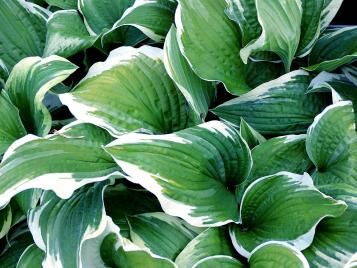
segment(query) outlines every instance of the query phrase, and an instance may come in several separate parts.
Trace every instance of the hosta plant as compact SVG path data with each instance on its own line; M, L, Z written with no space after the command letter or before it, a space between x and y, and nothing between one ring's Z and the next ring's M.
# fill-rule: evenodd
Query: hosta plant
M96 268L107 267L130 268L240 268L357 267L357 64L357 26L339 27L330 25L344 0L35 0L0 0L0 268Z

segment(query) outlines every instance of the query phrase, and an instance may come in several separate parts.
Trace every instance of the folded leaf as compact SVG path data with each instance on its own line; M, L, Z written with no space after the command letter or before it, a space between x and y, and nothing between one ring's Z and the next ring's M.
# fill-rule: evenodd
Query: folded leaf
M218 121L213 121L172 134L162 135L129 134L122 136L117 140L105 147L118 164L127 175L127 179L142 186L157 196L164 211L170 215L181 217L193 226L219 226L230 222L239 220L234 195L226 188L239 184L248 176L251 166L251 158L249 149L236 130Z
M166 38L164 49L164 63L167 72L180 90L193 110L201 121L205 119L210 105L215 95L215 89L212 83L200 79L193 71L180 51L178 42L177 41L177 32L175 26L172 27Z
M176 259L175 263L181 268L189 268L193 267L200 261L206 258L212 256L217 255L234 256L234 250L231 245L228 235L226 235L224 229L214 228L208 228L189 243Z
M4 206L14 195L27 189L38 188L46 190L53 190L58 195L63 198L68 198L72 195L73 191L88 183L105 180L117 174L117 168L115 164L101 147L110 142L111 139L107 133L91 125L85 124L72 124L53 135L43 138L36 137L32 135L28 135L12 144L5 154L2 162L0 165L0 207Z
M119 136L126 132L143 129L157 133L168 133L188 127L189 112L183 95L179 92L166 72L162 59L162 49L144 46L138 49L130 47L121 47L111 52L106 61L97 63L91 67L87 75L76 87L72 92L60 95L61 102L68 106L73 115L79 120L94 124L107 130L114 136Z
M356 40L357 36L357 27L346 27L331 31L322 36L317 42L310 54L309 62L310 66L305 69L312 71L332 71L345 64L352 62L357 59L357 44Z
M253 53L267 51L275 53L281 58L284 63L286 71L289 71L294 56L297 51L300 39L301 31L301 22L303 13L301 0L293 0L288 2L273 0L275 1L255 0L259 23L262 28L262 33L259 38L247 44L240 52L241 57L244 63L247 63L249 56Z
M225 0L199 0L195 1L185 0L179 0L179 5L176 14L176 23L180 48L192 68L197 75L205 80L223 82L229 92L236 95L244 94L249 88L246 83L244 65L237 55L239 55L240 45L240 33L234 22L230 21L224 12L226 5Z
M215 256L211 256L203 259L196 263L193 267L194 268L214 268L218 267L225 268L237 268L244 267L240 262L232 257L228 256L221 255L217 255Z
M254 248L263 243L273 240L289 242L299 250L307 248L312 242L317 224L325 217L339 217L346 210L347 206L343 201L337 201L326 195L320 192L314 187L313 182L308 174L301 175L285 172L281 172L274 175L261 178L252 183L245 192L242 199L240 209L241 225L235 224L231 225L230 234L235 248L242 256L249 257Z
M47 23L47 35L46 44L43 55L45 56L56 55L64 57L69 57L75 54L92 46L97 38L94 36L90 36L79 14L76 10L64 10L55 12L50 18Z
M324 95L314 94L306 94L310 81L309 73L301 70L297 70L282 76L275 80L263 84L249 92L239 97L226 102L212 110L221 119L237 126L239 125L242 117L251 126L261 134L274 135L280 135L301 133L305 133L308 126L312 123L314 118L327 104L327 100Z
M34 4L21 0L7 0L5 1L1 1L0 10L0 25L2 25L2 29L0 33L0 57L7 67L10 71L16 63L22 59L29 56L41 56L44 47L46 36L46 20L35 6Z
M260 144L264 143L266 140L260 133L255 130L243 119L241 119L240 126L240 134L242 137L247 143L251 149Z
M44 252L34 244L32 244L24 251L19 260L16 266L16 268L29 268L27 267L36 268L41 268L44 257Z
M250 268L280 267L299 268L308 268L310 267L306 259L302 253L295 248L286 243L276 242L273 241L264 243L255 248L251 255L249 259Z
M19 109L21 119L28 133L37 134L35 135L43 136L47 135L51 127L52 120L49 112L42 102L47 91L64 80L78 68L76 66L65 59L57 56L51 56L46 58L35 57L31 57L21 60L13 69L5 85L5 90L13 104Z
M155 213L147 213L134 216L128 218L130 229L130 235L131 239L135 244L144 248L148 248L151 252L159 256L174 260L177 256L186 246L189 242L197 236L201 229L192 227L181 219L170 216L164 213L159 212Z

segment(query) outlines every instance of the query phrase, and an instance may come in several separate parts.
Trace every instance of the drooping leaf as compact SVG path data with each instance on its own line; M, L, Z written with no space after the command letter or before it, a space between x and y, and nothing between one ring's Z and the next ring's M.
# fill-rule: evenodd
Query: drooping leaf
M41 56L45 44L46 34L46 20L35 6L34 4L21 0L2 0L0 6L0 25L2 25L0 33L0 57L9 71L11 70L16 63L22 59L29 56Z
M2 162L0 165L0 207L6 204L14 195L27 189L38 188L46 190L53 190L58 195L63 198L67 198L71 196L73 191L84 185L92 182L105 180L117 174L117 168L115 164L101 147L110 142L111 138L106 132L91 125L87 124L79 124L75 123L64 128L55 134L45 138L41 138L30 135L26 136L12 144L5 154ZM17 161L20 157L23 161Z
M41 268L45 256L43 251L34 244L32 244L23 252L16 266L16 268L30 268L28 267L35 268Z
M45 56L56 55L64 57L69 57L75 54L92 46L95 42L97 38L94 36L90 36L81 18L76 10L64 10L55 12L50 18L47 23L47 35L46 44L43 55Z
M258 179L248 187L243 196L240 209L241 225L231 224L230 233L235 249L242 255L246 257L250 256L252 251L259 245L272 240L289 242L299 250L305 249L312 243L316 226L324 217L339 217L346 209L347 205L342 201L337 201L325 195L317 190L314 186L311 178L306 172L303 176L287 172L281 172L276 174Z
M254 129L243 119L241 119L240 126L240 134L245 141L247 142L248 146L252 149L258 145L264 143L266 140L261 134Z
M217 267L226 268L242 268L244 267L239 261L232 257L228 256L221 255L218 255L214 256L210 256L201 260L194 265L193 268L213 268Z
M228 235L225 233L224 229L214 228L209 228L203 232L191 241L179 255L176 259L175 263L181 268L190 268L195 266L195 264L204 259L211 256L217 255L234 256L234 250L231 245Z
M309 268L309 264L303 254L295 248L286 243L272 241L264 243L255 248L251 255L249 259L250 268L280 267L299 268Z
M19 110L20 117L28 133L35 134L41 136L47 135L51 127L51 117L49 112L42 102L47 91L64 80L77 69L77 67L65 59L57 56L52 56L45 58L35 57L31 57L21 60L13 69L5 85L5 90L11 101Z
M310 124L312 123L314 118L327 104L327 100L324 95L314 94L306 94L310 82L310 78L307 72L301 70L297 70L282 76L275 80L263 84L249 92L239 97L226 102L211 111L223 120L235 125L239 126L242 117L250 125L260 133L270 135L280 135L301 133L305 133Z
M188 61L195 73L204 80L223 82L229 92L236 95L246 93L249 89L246 83L244 65L237 55L239 55L240 45L240 35L238 27L226 16L224 12L226 5L225 0L199 0L195 1L185 0L178 0L179 4L176 15L177 36L181 51Z
M294 56L297 51L300 39L301 31L301 22L303 13L301 0L293 0L288 2L284 1L273 1L257 0L255 1L258 19L262 29L262 33L259 38L248 43L240 52L241 57L244 63L247 63L249 56L253 53L262 52L266 51L276 53L281 58L284 63L286 71L289 71Z
M164 49L164 63L167 72L185 97L187 101L200 120L204 120L207 114L210 105L215 95L215 89L212 83L200 79L193 71L180 51L178 42L177 41L177 32L175 26L172 27L166 38Z
M97 63L91 67L87 75L76 87L72 92L60 95L61 102L66 105L77 119L94 124L107 130L114 136L119 136L126 132L143 129L158 133L169 133L187 127L189 119L189 112L183 95L179 92L166 72L162 59L162 49L144 46L138 49L130 47L121 47L111 52L106 61Z
M352 62L357 59L357 44L356 40L357 36L357 27L353 26L349 27L346 27L328 32L319 39L310 54L309 61L310 66L305 69L312 71L332 71L345 64Z
M236 130L218 121L213 121L172 134L162 135L129 134L122 136L117 140L110 144L106 148L124 172L128 175L127 179L142 186L156 195L159 200L164 211L170 215L181 217L193 226L218 226L238 220L237 205L233 194L227 190L227 187L239 184L248 176L251 166L251 158L249 149Z
M62 9L77 9L77 0L45 0L49 5L58 7Z
M128 219L130 228L130 235L131 239L135 244L144 248L148 248L151 252L159 256L174 260L177 256L186 246L190 241L196 237L201 230L199 228L195 228L186 223L182 220L168 215L164 213L159 212L155 213L147 213L129 217Z

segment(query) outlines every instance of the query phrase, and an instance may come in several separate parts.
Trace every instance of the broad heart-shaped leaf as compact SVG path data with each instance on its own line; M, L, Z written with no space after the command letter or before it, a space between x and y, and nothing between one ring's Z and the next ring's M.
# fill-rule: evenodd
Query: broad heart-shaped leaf
M148 248L151 252L159 256L174 260L177 256L186 246L194 238L202 231L200 228L195 228L178 218L173 217L161 212L155 213L147 213L134 216L128 218L130 229L130 235L131 239L135 244L144 248Z
M9 205L4 208L0 210L0 239L1 239L7 234L11 227L12 223L12 211L10 205Z
M314 118L327 104L327 100L324 95L314 94L306 94L310 81L309 73L301 70L297 70L284 75L279 78L263 84L249 92L239 97L226 102L211 111L221 119L234 125L239 126L242 117L251 126L261 134L274 135L280 135L301 133L305 133L310 124L312 123Z
M46 37L46 20L35 7L35 5L22 0L8 0L4 1L1 1L0 10L0 25L2 25L0 35L0 57L3 62L10 71L17 62L26 57L31 56L41 56L43 50Z
M125 26L133 26L139 29L147 36L151 39L158 42L164 40L174 20L174 16L177 5L177 2L174 0L136 0L133 6L127 9L122 16L119 21L114 24L112 30L105 34L109 34L113 31L120 27Z
M130 230L128 221L128 217L143 213L160 212L162 211L160 204L154 195L147 191L142 189L135 189L129 188L122 184L114 186L110 186L106 189L104 197L105 206L107 215L111 217L113 221L120 229L120 233L123 237L130 238Z
M301 29L301 22L303 13L301 0L283 1L273 0L275 1L255 0L258 17L259 22L262 28L262 33L259 38L251 42L240 51L240 54L243 62L247 63L249 56L253 53L267 51L275 53L281 58L284 63L286 71L289 71L294 56L297 51L300 39Z
M334 30L329 31L318 40L310 54L309 61L310 66L305 69L312 71L332 71L345 64L352 62L357 59L357 44L356 40L357 36L357 25L352 27L345 27L340 29Z
M49 5L58 7L62 9L77 9L77 0L45 0Z
M47 34L46 43L43 55L45 56L56 55L64 57L69 57L75 54L92 46L95 42L97 38L94 36L90 36L79 14L76 10L64 10L62 11L58 11L52 14L47 23Z
M231 224L230 233L234 246L239 253L245 257L249 257L253 249L263 243L273 240L289 242L299 250L307 248L312 242L317 224L325 217L339 217L346 209L347 205L342 201L337 201L325 195L317 190L314 186L311 177L306 173L302 175L286 172L281 172L274 175L261 178L255 181L248 187L243 196L240 209L241 225Z
M270 241L262 244L253 250L252 254L249 259L250 268L282 267L297 268L309 268L309 264L303 254L295 248L288 244L274 241Z
M43 251L34 244L32 244L24 251L19 260L16 266L16 268L29 268L27 267L36 268L40 268L42 267L42 263L45 256Z
M351 102L346 101L337 103L326 108L321 114L316 117L314 122L310 127L308 131L306 143L306 148L310 158L316 167L316 171L313 173L314 183L324 192L335 197L338 194L342 194L349 189L353 189L353 196L357 198L357 137L355 121L353 109Z
M177 41L177 31L174 25L172 26L166 38L164 46L164 63L167 72L184 96L194 112L200 120L204 120L207 114L209 107L215 96L216 91L212 83L201 79L195 74L180 51L178 42Z
M323 31L328 27L339 10L344 0L325 0L324 3L323 11L321 15L321 22L320 20L321 27L321 31Z
M306 135L302 134L303 135L290 135L273 138L255 147L252 151L253 167L249 176L238 188L239 196L240 201L244 192L250 184L259 178L277 173L283 171L287 171L293 173L302 174L308 171L312 164L306 152L305 143Z
M203 259L208 257L217 255L234 256L234 250L231 245L228 234L226 234L225 230L220 228L208 228L190 242L185 248L178 256L175 261L178 267L183 268L190 268Z
M2 162L0 166L0 207L4 206L14 195L27 189L38 188L46 190L53 190L59 196L63 198L68 198L72 195L73 191L88 183L105 180L113 176L117 175L117 167L114 163L101 147L110 142L111 138L106 132L91 125L75 123L64 128L55 134L45 138L41 138L30 135L18 140L9 147L5 154Z
M171 134L163 135L127 134L105 147L118 164L127 175L127 179L142 186L154 194L159 200L164 211L169 215L181 217L193 226L203 227L207 226L220 226L230 222L235 222L239 220L234 194L227 189L240 183L248 176L251 166L251 158L250 151L247 145L235 129L218 121L212 121Z
M121 47L111 52L107 60L96 64L91 67L88 74L76 87L72 92L60 95L61 102L68 106L73 115L79 120L94 124L107 130L114 136L119 136L123 133L140 129L145 129L157 133L168 133L185 128L189 122L189 111L183 95L179 92L166 72L162 60L163 50L148 46L144 46L138 49L130 47Z
M41 136L47 135L51 127L51 117L49 112L42 102L47 91L64 80L77 69L77 67L65 59L57 56L51 56L46 58L34 57L25 58L18 63L13 69L5 85L5 90L11 101L19 110L22 121L28 133L35 134Z
M203 259L196 263L193 267L194 268L214 268L218 267L225 268L242 268L244 267L239 261L232 257L223 255L218 255L214 256L211 256Z
M26 135L26 131L22 123L20 118L18 109L12 104L7 95L5 91L1 91L0 94L0 155L2 155L11 144L17 139L22 137Z
M241 119L240 125L239 130L240 128L240 134L242 137L247 143L251 149L260 144L264 143L266 140L261 134L254 129L243 119Z
M357 249L356 245L357 237L357 205L356 201L348 202L348 208L343 215L337 218L324 219L317 227L315 236L312 245L303 252L312 267L341 268L348 267L346 264Z
M225 11L226 5L225 0L199 0L195 1L187 0L179 0L179 5L177 9L175 22L177 27L178 39L181 51L188 61L190 65L199 77L205 80L223 82L229 92L236 95L243 94L249 90L245 77L245 68L243 63L239 57L240 43L240 37L239 28L226 16Z
M56 267L60 268L73 267L89 267L83 265L81 258L83 245L85 241L99 236L105 229L107 224L107 220L103 203L103 192L107 183L103 182L87 187L83 187L73 194L71 198L67 199L60 199L52 192L48 191L42 196L40 206L30 211L28 218L28 224L36 244L40 248L47 254L43 262L43 267ZM94 263L92 267L98 267Z
M111 29L114 24L117 20L121 18L126 9L130 7L134 2L136 0L119 0L121 1L113 0L100 0L102 1L94 0L78 0L78 6L81 13L83 14L88 31L93 35L98 35L107 30Z

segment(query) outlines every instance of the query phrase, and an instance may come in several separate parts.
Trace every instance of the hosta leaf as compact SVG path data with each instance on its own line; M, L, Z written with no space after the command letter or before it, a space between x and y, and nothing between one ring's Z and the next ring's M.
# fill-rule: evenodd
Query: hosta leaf
M260 133L255 130L243 119L241 119L240 126L240 134L242 137L247 143L251 149L260 144L264 143L266 140Z
M284 1L275 1L255 0L259 23L262 28L262 33L259 38L251 42L240 51L240 54L243 62L247 63L249 56L253 53L267 51L275 53L281 58L284 63L286 71L290 70L291 63L298 48L301 33L302 7L301 0L293 0L288 2Z
M77 191L71 198L66 200L56 197L54 193L49 191L42 196L41 205L30 211L28 218L28 224L37 246L47 253L43 263L43 267L85 267L81 260L82 248L85 241L99 236L105 228L107 223L105 212L103 205L103 193L106 183L101 182L89 187L84 187ZM97 267L93 263L93 267Z
M304 133L315 117L327 104L327 100L323 95L315 94L306 94L310 81L309 74L301 69L284 75L277 79L263 84L249 92L239 97L226 102L214 109L213 112L223 120L238 126L242 117L246 122L261 134L276 135L280 135L300 133Z
M357 204L349 202L347 211L343 215L337 218L325 219L318 225L314 239L314 240L311 246L303 252L309 261L312 268L313 267L318 267L343 268L357 249L356 245L357 237Z
M157 133L167 133L185 128L189 120L188 116L187 105L183 96L176 88L165 70L162 60L162 49L144 46L138 49L130 47L122 47L112 51L107 60L96 64L91 67L88 74L76 87L71 93L59 95L61 100L70 110L77 119L97 125L107 130L114 136L119 136L125 132L141 129L145 129Z
M342 66L342 71L346 77L348 79L355 85L357 86L357 67L352 65L348 65L343 67Z
M30 268L28 267L35 268L41 268L42 266L42 260L43 262L45 256L43 251L34 244L32 244L24 251L19 260L16 266L16 268Z
M357 266L357 253L355 253L351 258L347 264L346 264L345 268L356 268Z
M26 135L26 131L22 123L20 118L18 109L12 104L7 95L3 90L0 94L0 155L4 153L9 146L17 139L22 137Z
M187 101L200 120L204 120L207 114L209 106L215 96L215 89L212 83L202 80L194 73L186 60L180 51L178 42L177 41L177 32L175 26L172 27L166 38L164 49L164 63L167 72L185 97Z
M158 212L159 213L149 213L133 216L128 218L130 229L130 235L131 239L135 244L144 248L148 248L152 253L169 259L174 260L177 256L193 238L194 239L201 230L193 227L189 225L182 220L168 215L167 214Z
M309 62L310 66L305 69L312 71L332 71L345 64L347 64L357 59L357 44L356 40L357 36L357 27L353 26L349 27L346 27L328 32L319 39L311 52Z
M251 255L249 259L250 268L280 267L299 268L309 268L309 264L303 254L295 248L286 243L276 242L272 242L274 241L264 243L255 248Z
M261 61L249 61L247 65L246 66L246 77L248 85L253 88L260 86L262 84L270 81L276 79L285 73L283 64L279 62Z
M0 239L4 237L7 234L11 227L12 223L12 211L10 206L9 205L0 210Z
M17 64L12 71L5 85L5 90L13 104L19 109L21 119L26 129L30 133L42 136L47 135L51 127L51 117L47 109L42 102L47 91L64 80L77 69L77 67L65 59L57 56L52 56L45 58L35 57L31 57L24 59Z
M100 35L103 31L111 29L114 24L117 20L121 18L126 9L130 7L134 2L136 0L123 0L119 1L113 0L100 0L102 1L94 0L78 0L78 6L81 13L83 14L88 31L93 35Z
M229 92L238 95L248 92L249 88L246 83L244 65L237 55L239 55L240 45L240 35L238 27L226 16L224 12L226 5L225 0L199 0L195 1L185 0L178 0L179 4L176 15L176 23L178 35L178 40L181 51L187 59L190 65L199 77L205 80L223 82Z
M2 0L0 6L0 25L2 25L2 29L0 33L0 57L10 71L14 65L23 58L30 56L41 56L43 50L46 37L46 20L35 7L35 5L22 0Z
M133 6L132 6L126 10L118 22L115 23L111 31L114 31L118 28L122 26L133 26L137 28L150 38L158 42L163 40L168 32L174 20L174 16L177 4L176 0L136 0ZM109 32L105 34L111 34Z
M343 0L325 0L324 2L324 6L321 18L321 23L320 21L321 27L321 31L323 31L328 27L339 10L343 2Z
M76 10L64 10L62 11L58 11L53 14L48 21L47 26L47 34L46 45L44 49L44 56L56 55L64 57L69 57L75 54L92 46L97 38L94 36L90 36L80 16Z
M190 268L192 267L201 260L211 256L218 255L234 256L234 250L231 245L228 236L223 229L215 228L208 228L189 243L176 259L175 263L181 268Z
M306 144L306 148L310 158L316 167L316 170L313 175L315 184L323 191L333 196L350 188L356 190L357 184L357 135L352 104L349 102L340 102L326 108L321 114L316 117L314 122L309 129ZM354 190L354 196L357 197L357 192Z
M248 175L251 167L251 158L249 148L237 132L232 128L218 121L212 121L172 134L155 136L142 134L130 134L122 136L117 140L107 146L106 150L110 153L121 168L128 175L127 179L142 186L157 196L164 211L170 215L181 217L193 226L218 226L238 220L237 206L233 194L228 191L227 187L236 185L243 181Z
M6 204L16 194L30 188L40 188L46 190L53 190L58 195L63 198L70 197L73 191L86 184L96 181L104 180L116 174L117 168L115 164L101 147L112 140L107 133L91 125L85 124L72 124L53 135L43 138L28 135L12 144L5 154L2 162L0 166L0 207Z
M211 256L203 259L196 263L193 267L194 268L214 268L218 267L225 268L239 268L244 267L240 262L232 257L228 256L221 255L217 255L215 256Z
M342 201L337 201L325 195L317 190L314 186L312 180L308 174L301 175L285 172L281 172L276 174L258 179L248 187L243 196L240 209L241 225L231 224L230 234L234 245L237 251L245 257L249 257L253 249L262 243L267 242L272 240L285 241L293 245L299 250L307 248L312 242L314 235L316 226L324 217L339 217L346 209L347 205Z
M58 7L64 9L77 9L77 0L46 0L46 1L49 5Z

